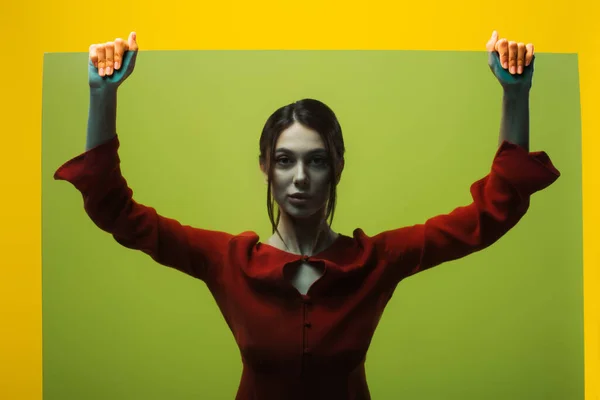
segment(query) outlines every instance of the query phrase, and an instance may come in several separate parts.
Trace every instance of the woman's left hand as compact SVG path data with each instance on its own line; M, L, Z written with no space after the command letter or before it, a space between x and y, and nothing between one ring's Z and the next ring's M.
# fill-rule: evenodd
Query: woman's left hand
M534 46L530 43L526 44L521 42L510 41L505 38L499 38L498 32L494 31L486 46L488 53L488 63L490 68L504 89L511 90L530 89L532 82L534 58Z

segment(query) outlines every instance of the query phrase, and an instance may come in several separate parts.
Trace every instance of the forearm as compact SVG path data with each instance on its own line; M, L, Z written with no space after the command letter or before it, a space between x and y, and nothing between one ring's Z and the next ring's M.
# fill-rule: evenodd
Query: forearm
M502 103L502 111L500 127L499 144L506 141L519 146L529 151L529 91L527 90L516 92L505 90L503 94Z
M116 135L117 94L116 89L99 89L91 88L90 93L90 102L88 114L87 136L86 143L86 151L91 149L108 141Z

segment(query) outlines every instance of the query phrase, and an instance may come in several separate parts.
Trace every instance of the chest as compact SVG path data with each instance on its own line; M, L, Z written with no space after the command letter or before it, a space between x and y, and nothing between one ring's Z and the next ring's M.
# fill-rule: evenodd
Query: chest
M320 265L316 265L305 262L291 265L286 267L286 277L299 293L306 295L313 284L323 276L324 272L324 268Z
M225 277L222 291L215 291L220 306L238 345L245 362L252 370L273 373L293 370L298 372L306 368L316 371L352 371L362 363L388 297L382 290L382 270L376 265L358 265L354 271L341 271L324 262L306 260L298 260L270 270L257 263L254 275L249 277L241 268L228 268L229 275Z

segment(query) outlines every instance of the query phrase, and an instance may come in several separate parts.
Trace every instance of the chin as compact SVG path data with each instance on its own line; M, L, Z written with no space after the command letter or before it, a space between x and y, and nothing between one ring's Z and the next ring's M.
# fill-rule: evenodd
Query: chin
M290 217L295 218L308 218L315 214L314 210L302 209L287 206L285 207L280 207L282 214L285 214Z
M288 216L293 219L302 220L306 220L318 218L322 216L324 209L320 208L307 207L307 208L296 207L288 205L284 207L280 207L280 210Z

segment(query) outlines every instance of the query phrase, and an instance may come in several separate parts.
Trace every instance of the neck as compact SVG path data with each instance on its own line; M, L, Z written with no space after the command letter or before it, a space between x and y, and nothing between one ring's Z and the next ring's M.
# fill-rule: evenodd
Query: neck
M270 244L282 249L296 254L311 255L318 253L328 247L335 238L336 234L331 229L322 215L318 214L313 218L309 218L300 220L291 218L288 214L282 213L277 228L281 236L281 238L275 233L269 240Z

